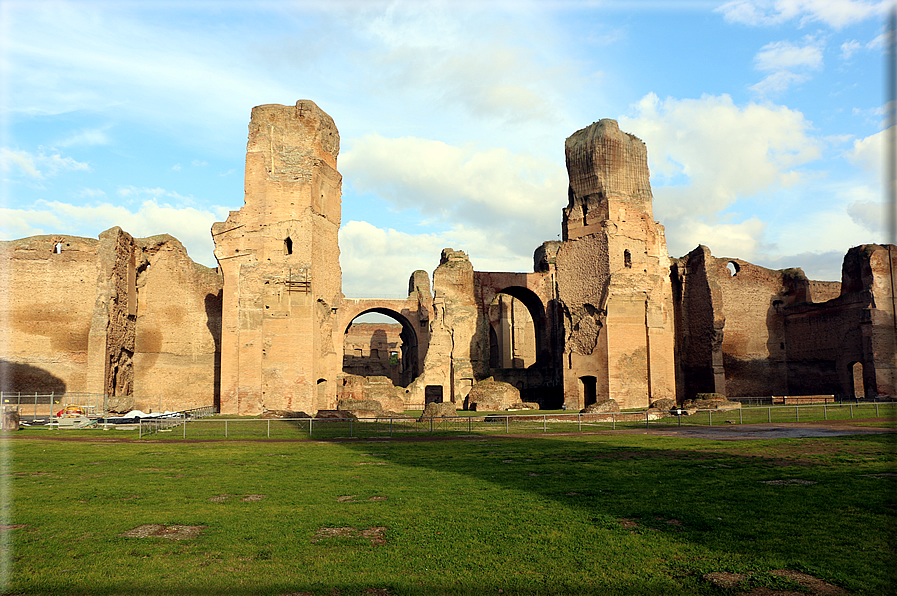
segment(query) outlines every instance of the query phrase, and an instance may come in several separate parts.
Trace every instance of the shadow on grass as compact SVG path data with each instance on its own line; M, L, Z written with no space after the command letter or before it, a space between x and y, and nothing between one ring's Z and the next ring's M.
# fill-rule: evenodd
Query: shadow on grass
M383 461L402 467L428 469L450 477L457 475L500 486L505 492L527 494L545 502L575 511L598 528L621 530L644 536L665 536L667 549L686 542L713 552L739 555L736 567L728 570L791 568L801 570L854 590L885 593L894 580L897 508L893 465L895 435L846 436L835 439L804 439L723 443L633 435L604 435L584 437L520 438L479 437L450 441L418 442L373 440L341 443L348 449L361 453L376 450ZM690 575L722 570L699 560L671 564ZM450 506L468 508L472 523L476 523L477 509L491 504L464 502L463 497ZM551 522L551 507L527 516L534 523ZM673 562L676 552L672 550L665 555ZM513 508L513 502L491 505Z

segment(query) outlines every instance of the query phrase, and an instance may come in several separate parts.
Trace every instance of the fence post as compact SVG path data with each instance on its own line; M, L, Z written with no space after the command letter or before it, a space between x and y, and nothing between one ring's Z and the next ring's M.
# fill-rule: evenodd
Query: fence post
M468 434L471 434L471 416L468 416Z
M509 417L507 416L505 416L506 420L506 434L510 433L509 432Z
M612 429L615 430L615 414L616 413L612 412Z
M312 427L313 419L311 418L309 418L309 438L312 438Z
M270 438L270 419L268 419L267 422L267 438Z
M228 422L229 421L225 420L225 438L229 437L228 436Z
M853 404L849 404L850 412L850 417L852 420L853 416Z
M579 431L580 433L582 429L582 417L580 412L578 415L578 419Z
M709 426L712 426L712 410L708 410L709 420Z
M543 433L547 432L546 419L546 415L543 414Z
M138 438L142 438L142 418L139 418L139 425L138 434Z
M186 413L184 414L183 415L183 438L186 439L186 431L187 421L187 417Z
M827 414L826 403L824 402L823 406L824 416L824 420L827 420Z
M739 425L743 425L743 419L742 410L743 409L739 408Z
M431 415L430 420L430 433L432 436L433 432L433 418Z
M797 406L795 407L796 417L796 421L800 422L799 421L799 407Z
M875 404L876 418L879 416L878 406L878 402L876 400Z
M771 423L771 406L769 406L768 409L768 423Z
M650 428L649 427L649 415L647 411L645 412L646 416L646 429Z
M393 433L393 419L394 418L390 417L390 437L392 437Z
M350 425L350 438L353 437L354 437L354 431L353 418L351 418L349 419Z

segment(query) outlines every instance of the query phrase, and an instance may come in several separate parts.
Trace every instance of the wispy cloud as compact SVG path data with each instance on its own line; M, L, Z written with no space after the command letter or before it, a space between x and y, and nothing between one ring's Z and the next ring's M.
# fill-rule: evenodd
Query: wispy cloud
M726 21L754 26L769 26L778 25L793 20L799 20L800 26L811 23L823 23L835 29L839 29L864 20L881 16L893 5L891 1L870 2L863 0L731 0L715 10L722 13Z
M792 85L801 83L810 79L809 72L823 69L823 59L824 41L807 35L801 44L785 41L772 42L763 46L754 58L755 69L764 72L770 73L760 82L750 88L762 96L780 93L784 91Z
M141 237L167 233L175 237L184 244L193 259L208 266L216 266L210 231L212 224L217 221L223 221L227 214L227 209L223 207L204 209L168 205L152 199L143 202L133 211L124 206L102 203L86 206L56 201L39 201L35 207L28 209L0 209L0 237L15 238L38 234L61 233L95 237L104 230L117 225L134 236Z
M391 139L376 135L368 135L357 140L341 159L341 169L358 191L375 193L398 209L417 209L424 218L438 218L444 227L469 227L507 246L516 254L529 254L540 241L555 237L561 208L565 205L567 180L564 168L558 164L526 153L516 154L500 147L480 150L471 147L457 147L438 141L410 137Z
M48 151L42 147L38 149L37 153L3 147L0 150L0 170L7 172L12 172L30 179L39 180L55 176L64 171L90 171L91 169L88 163L78 161L73 158L64 156L53 150Z

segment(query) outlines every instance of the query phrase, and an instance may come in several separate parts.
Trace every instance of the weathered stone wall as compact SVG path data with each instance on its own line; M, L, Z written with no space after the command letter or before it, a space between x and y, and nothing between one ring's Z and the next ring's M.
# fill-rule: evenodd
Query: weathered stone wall
M488 368L488 347L487 322L479 315L475 297L473 268L465 252L447 248L442 251L440 264L433 273L433 289L434 295L428 329L428 348L421 374L407 389L405 400L406 404L420 404L433 400L444 403L455 403L460 407L473 385Z
M677 395L680 401L691 398L698 393L724 393L725 387L722 346L725 318L723 314L721 289L715 277L707 275L707 262L712 260L708 247L700 246L677 262L674 271L677 304L676 347L677 369Z
M677 310L677 354L679 397L690 398L701 392L717 392L732 397L780 395L812 395L833 394L853 397L853 364L860 363L867 397L893 393L895 374L893 304L887 247L868 245L851 249L845 257L841 283L809 281L800 269L771 270L737 259L715 259L706 247L699 247L678 261L675 270ZM831 298L817 303L818 298Z
M0 362L0 390L43 393L88 392L88 361L89 339L98 279L97 262L99 240L54 234L0 242Z
M866 398L897 394L897 326L895 320L894 272L897 268L897 246L863 245L851 249L845 256L842 268L841 296L822 303L798 303L784 308L787 341L788 377L788 392L795 395L832 394L852 397L854 393L853 365L858 362L862 368L862 381Z
M137 240L117 226L100 234L99 240L50 235L2 243L0 258L5 276L14 282L2 286L0 297L5 322L2 360L8 363L0 375L6 391L90 393L132 397L130 405L144 410L181 409L214 404L221 281L216 272L192 262L181 244L169 235Z
M220 372L221 278L217 271L193 262L180 242L168 235L135 240L139 250L136 261L137 314L136 319L136 346L133 358L134 378L134 392L138 399L137 407L144 406L174 411L217 404Z
M311 101L301 100L294 106L267 105L253 108L247 148L244 207L239 212L231 212L226 222L214 224L212 231L216 246L215 253L224 275L221 372L221 411L227 413L256 413L268 408L311 412L335 407L337 380L343 354L333 341L334 310L342 295L337 235L340 223L341 177L336 169L340 138L333 120Z

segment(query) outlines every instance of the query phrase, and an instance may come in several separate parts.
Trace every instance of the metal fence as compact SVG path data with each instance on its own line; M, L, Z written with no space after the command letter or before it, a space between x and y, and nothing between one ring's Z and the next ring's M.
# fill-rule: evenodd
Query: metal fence
M21 414L35 418L44 417L51 417L64 406L71 404L81 406L88 415L103 415L106 411L107 396L103 394L89 393L42 393L0 392L0 403L4 406L17 406Z
M217 413L215 406L207 406L203 407L186 410L170 416L146 418L140 418L138 424L138 439L159 432L170 431L173 427L182 426L184 437L186 437L187 422L191 420L197 420L211 416Z
M287 419L229 418L177 418L171 422L163 421L155 428L155 421L141 421L140 437L158 431L172 432L168 436L187 439L266 439L312 438L319 439L344 438L379 438L434 435L471 435L582 432L601 430L651 428L670 428L680 426L708 426L728 424L747 424L834 420L897 415L897 403L893 402L850 404L823 404L742 408L731 410L690 410L688 415L662 417L656 412L630 412L599 414L556 414L462 416L439 418L394 417L339 419L297 418Z
M81 407L85 415L89 417L106 417L110 407L114 409L120 406L123 401L145 404L158 404L158 411L161 411L162 397L158 395L142 396L113 397L105 394L80 392L46 393L0 392L0 406L16 406L21 416L34 420L42 418L51 418L66 405L75 405Z

